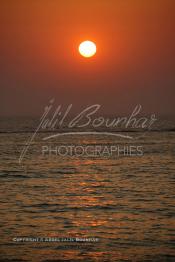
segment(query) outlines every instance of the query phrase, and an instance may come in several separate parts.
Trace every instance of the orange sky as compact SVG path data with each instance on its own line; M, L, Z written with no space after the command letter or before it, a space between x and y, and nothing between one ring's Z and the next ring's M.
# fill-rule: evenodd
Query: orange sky
M51 97L55 97L57 102L65 105L72 103L78 106L96 103L103 104L107 113L122 112L127 112L137 104L142 104L146 112L152 111L162 114L172 114L174 107L173 97L175 80L174 72L175 51L174 53L175 39L174 35L175 21L174 17L175 9L175 0L91 0L87 1L69 0L62 1L54 0L0 0L0 44L1 68L0 83L1 93L0 102L2 106L1 115L40 115L43 107ZM78 54L78 46L80 42L88 39L97 43L97 56L87 60Z

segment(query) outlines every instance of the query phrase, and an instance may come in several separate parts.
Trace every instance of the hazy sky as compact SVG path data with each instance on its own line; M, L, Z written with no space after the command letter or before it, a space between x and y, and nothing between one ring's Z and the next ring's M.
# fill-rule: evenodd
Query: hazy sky
M0 101L1 109L0 114L5 116L24 115L41 115L44 106L48 103L49 99L54 97L57 104L67 105L71 103L77 108L95 103L102 104L105 113L125 114L138 104L143 106L145 113L153 112L157 114L174 114L175 78L175 37L174 33L175 25L175 0L169 0L73 0L0 0L0 84L1 92ZM94 41L97 46L97 55L91 59L84 59L78 52L78 46L80 42L88 39Z

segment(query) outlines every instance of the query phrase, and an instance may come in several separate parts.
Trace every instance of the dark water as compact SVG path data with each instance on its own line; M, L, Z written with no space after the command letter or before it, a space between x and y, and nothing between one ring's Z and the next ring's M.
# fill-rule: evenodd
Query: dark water
M0 190L1 194L0 205L0 258L4 261L12 260L27 261L164 261L175 261L175 174L174 155L175 135L174 131L152 132L131 141L126 139L110 137L104 135L98 136L94 135L74 136L61 137L47 142L42 140L45 134L39 133L28 150L21 164L18 162L20 154L27 140L31 137L31 133L23 129L18 132L15 124L16 129L2 127L0 137L0 165L1 169L0 174L1 179ZM143 155L111 154L113 155L104 154L96 156L76 155L67 155L63 156L52 154L42 154L42 146L55 146L69 145L78 146L115 146L126 147L131 145L143 147ZM98 238L99 242L17 242L12 240L18 237L44 238L48 237L53 238ZM138 137L141 134L134 134ZM10 132L5 132L6 128Z

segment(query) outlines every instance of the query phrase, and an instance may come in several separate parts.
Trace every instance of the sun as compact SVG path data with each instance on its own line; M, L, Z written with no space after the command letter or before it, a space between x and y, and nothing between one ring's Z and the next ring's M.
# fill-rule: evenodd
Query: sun
M94 56L96 52L97 48L96 49L96 44L94 42L87 40L83 42L79 45L79 51L82 56L88 58Z

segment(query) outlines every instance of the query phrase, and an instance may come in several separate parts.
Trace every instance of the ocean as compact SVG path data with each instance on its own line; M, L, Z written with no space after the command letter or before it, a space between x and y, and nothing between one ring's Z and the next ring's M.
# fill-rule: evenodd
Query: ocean
M24 118L2 118L1 122L0 137L0 190L1 194L0 203L0 261L100 261L175 261L175 166L174 162L175 150L175 133L174 124L161 124L162 127L145 133L138 131L119 132L125 136L113 136L105 134L103 129L102 134L77 134L63 135L46 140L42 139L53 134L48 132L38 132L20 161L20 156L34 132L37 125L37 120ZM135 137L129 140L125 135Z

